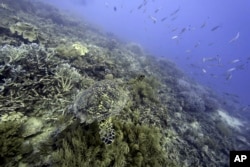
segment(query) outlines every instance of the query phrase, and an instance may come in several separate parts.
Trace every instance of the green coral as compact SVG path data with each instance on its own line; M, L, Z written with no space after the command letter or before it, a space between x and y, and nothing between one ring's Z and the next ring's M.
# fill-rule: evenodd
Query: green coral
M13 157L22 152L22 144L24 139L23 138L20 133L21 127L21 123L17 121L10 121L8 122L4 122L0 123L0 165L3 164L5 164L9 159L9 158Z
M159 129L155 127L151 127L146 125L136 125L131 122L123 122L118 119L113 119L113 124L116 131L115 141L109 145L104 144L100 139L98 126L97 122L84 126L76 123L67 129L58 136L56 142L57 148L53 154L52 159L53 165L58 166L84 166L86 167L91 166L109 167L107 166L122 167L127 166L131 167L136 166L161 166L174 165L167 161L165 153L161 146L161 142L162 136Z

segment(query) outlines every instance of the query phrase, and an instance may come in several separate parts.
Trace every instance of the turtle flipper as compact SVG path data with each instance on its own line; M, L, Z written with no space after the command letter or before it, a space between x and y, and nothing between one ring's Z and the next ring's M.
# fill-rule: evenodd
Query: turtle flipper
M106 144L110 144L114 141L115 137L115 129L114 131L111 117L108 118L103 120L99 122L99 134L102 141L103 142Z

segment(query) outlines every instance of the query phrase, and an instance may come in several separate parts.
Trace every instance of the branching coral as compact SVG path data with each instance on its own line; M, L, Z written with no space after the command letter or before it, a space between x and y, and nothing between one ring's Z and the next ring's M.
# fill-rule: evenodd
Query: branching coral
M61 65L59 64L64 63L54 56L54 49L45 49L45 48L36 44L31 44L27 45L23 44L18 47L7 45L0 47L0 58L3 58L0 67L0 84L1 88L0 95L0 112L17 111L37 111L50 108L54 110L61 111L69 102L66 97L70 98L69 92L73 86L80 87L79 84L83 77L77 72L77 70L66 64Z

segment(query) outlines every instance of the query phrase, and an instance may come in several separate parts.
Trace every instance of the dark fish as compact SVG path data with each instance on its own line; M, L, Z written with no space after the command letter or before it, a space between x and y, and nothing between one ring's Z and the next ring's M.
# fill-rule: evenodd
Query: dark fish
M138 10L142 8L144 4L142 4L137 7Z
M180 11L180 8L177 9L173 12L169 15L172 16L176 14Z
M115 5L113 9L115 11L117 11L117 9Z
M227 74L226 79L226 80L230 80L232 78L232 74L231 73Z
M158 13L159 9L159 8L155 10L154 13Z
M183 28L180 33L181 34L185 32L186 30L186 28Z
M165 17L161 19L161 22L165 21L167 18L168 17Z
M206 22L204 22L200 27L200 28L204 28L206 26Z
M221 27L221 25L220 27L219 25L214 27L210 30L213 31L214 31Z

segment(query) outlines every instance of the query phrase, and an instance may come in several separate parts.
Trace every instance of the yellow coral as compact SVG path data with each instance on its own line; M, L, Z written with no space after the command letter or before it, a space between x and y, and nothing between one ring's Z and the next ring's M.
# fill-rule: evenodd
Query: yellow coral
M77 58L78 56L82 56L86 55L89 51L86 45L87 44L83 44L79 42L75 42L77 43L71 43L67 44L69 43L59 45L56 49L56 51L60 57L61 55L62 57L67 59L70 58Z
M84 45L78 42L76 43L75 43L71 46L78 52L76 53L80 53L78 54L82 56L89 52L88 48Z
M22 37L24 39L30 41L28 42L33 42L37 40L38 38L38 31L36 27L31 24L22 22L18 22L15 24L10 26L9 28L11 33L13 34L17 34L17 35Z

